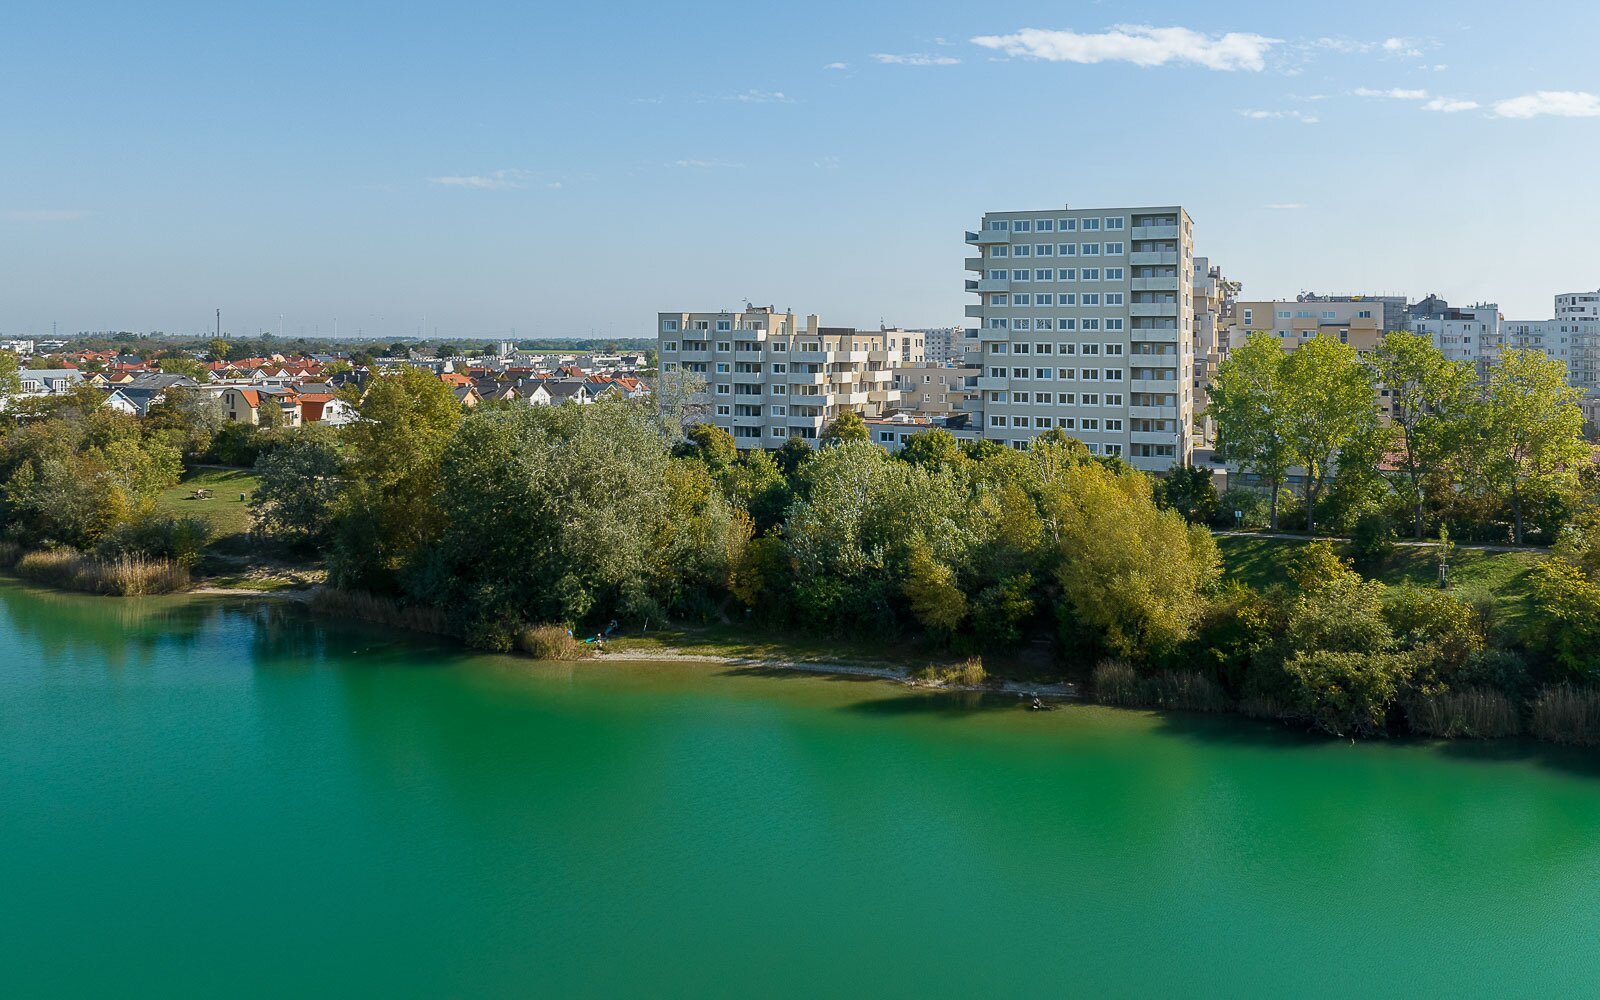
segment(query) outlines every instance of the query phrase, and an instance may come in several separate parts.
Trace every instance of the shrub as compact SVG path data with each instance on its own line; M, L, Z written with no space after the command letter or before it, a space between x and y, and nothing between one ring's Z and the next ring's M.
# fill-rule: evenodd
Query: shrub
M1600 691L1562 684L1544 688L1534 700L1531 731L1536 738L1552 742L1581 746L1600 745Z
M1514 703L1501 692L1484 687L1470 687L1431 695L1418 695L1407 704L1407 716L1412 731L1420 735L1448 738L1464 737L1488 739L1516 736L1521 728L1518 709Z
M589 653L585 644L575 638L568 628L558 625L546 625L521 629L516 636L516 646L536 659L552 661L567 661L581 659Z
M959 687L983 687L987 681L987 674L980 657L970 657L958 665L946 667L928 666L915 675L921 681L942 686Z
M395 599L362 591L322 587L313 592L309 605L315 613L437 634L450 634L444 612L436 607L417 604L403 604Z
M1376 570L1383 566L1395 550L1395 531L1389 519L1380 513L1366 511L1357 518L1351 538L1350 552L1357 566L1369 571Z
M1296 654L1285 662L1283 669L1290 686L1293 707L1298 715L1319 729L1337 736L1375 735L1384 732L1388 709L1413 668L1410 659L1401 655L1380 652L1368 653L1320 649L1313 652Z
M15 572L21 577L47 586L114 596L142 596L171 593L186 589L190 582L189 571L184 567L165 559L151 559L135 555L126 555L111 559L98 559L65 549L28 552L15 563Z
M169 560L186 568L193 568L211 533L211 524L202 518L150 515L139 519L118 525L105 535L97 546L96 552L101 558L110 559L132 556Z
M1270 514L1270 498L1264 491L1242 487L1234 487L1224 491L1218 499L1216 513L1213 521L1218 527L1233 528L1238 523L1245 529L1259 529L1268 526ZM1235 511L1243 513L1242 522L1235 522Z
M7 541L0 541L0 569L11 569L20 560L23 550L18 543Z
M1232 707L1231 701L1218 683L1202 673L1191 671L1170 671L1156 674L1144 679L1141 688L1142 701L1147 705L1172 710L1204 712L1222 712Z

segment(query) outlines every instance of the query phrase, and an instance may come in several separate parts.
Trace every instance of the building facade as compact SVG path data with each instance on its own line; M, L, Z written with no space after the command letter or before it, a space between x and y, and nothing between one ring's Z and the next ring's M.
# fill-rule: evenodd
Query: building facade
M890 330L868 331L823 327L815 314L807 316L803 326L793 312L778 313L769 306L736 312L665 312L658 314L658 340L662 374L683 373L704 381L704 389L694 399L707 421L730 431L740 449L779 448L792 435L814 442L829 423L848 410L866 417L879 417L896 408L900 395L894 386L894 370L904 356L920 359L920 337L911 337L912 347L906 347L907 331Z
M1361 300L1339 301L1290 300L1241 300L1232 302L1225 319L1227 350L1237 349L1252 333L1265 332L1279 339L1286 350L1291 350L1313 337L1326 335L1355 347L1358 352L1367 353L1376 348L1384 333L1384 316L1381 304Z
M921 364L902 366L895 369L895 385L899 393L899 412L925 416L946 416L970 410L969 404L979 402L977 380L983 369L976 367L952 367L930 361Z
M982 437L1023 448L1037 435L1057 428L1084 442L1094 454L1121 456L1140 469L1162 471L1191 461L1194 406L1193 222L1182 206L990 212L965 240L979 255L968 258L966 290L979 296L966 314L977 321L980 397L973 411Z

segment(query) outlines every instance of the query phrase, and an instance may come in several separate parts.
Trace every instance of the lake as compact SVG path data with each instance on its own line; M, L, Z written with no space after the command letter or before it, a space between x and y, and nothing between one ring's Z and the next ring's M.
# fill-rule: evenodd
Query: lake
M287 603L232 599L108 600L0 585L0 977L5 996L649 996L1472 995L1589 994L1600 979L1600 761L1533 744L1342 744L1237 720L1072 707L1032 714L1013 699L910 691L894 684L703 665L628 663L552 665L462 653L386 631L314 619Z

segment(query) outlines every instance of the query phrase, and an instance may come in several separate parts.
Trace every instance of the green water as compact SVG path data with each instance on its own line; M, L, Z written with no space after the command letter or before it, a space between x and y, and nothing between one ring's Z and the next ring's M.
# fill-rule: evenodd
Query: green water
M1253 724L1073 707L1046 714L870 682L648 664L564 667L457 655L374 631L314 621L289 608L243 602L115 602L0 587L0 991L6 996L407 996L1474 995L1587 994L1600 982L1600 768L1589 758L1532 747L1361 746L1306 740Z

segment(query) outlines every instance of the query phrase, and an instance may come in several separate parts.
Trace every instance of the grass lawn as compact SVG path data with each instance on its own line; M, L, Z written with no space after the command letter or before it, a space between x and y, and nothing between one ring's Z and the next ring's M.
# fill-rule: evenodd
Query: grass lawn
M1522 614L1531 569L1549 557L1541 550L1499 552L1457 547L1451 561L1451 591L1468 602L1487 597L1496 603L1503 621L1516 621ZM1223 536L1216 538L1223 556L1225 579L1237 580L1259 589L1288 582L1288 567L1296 551L1308 541L1240 536ZM1438 578L1435 546L1398 546L1383 568L1368 575L1387 585L1434 587Z
M210 522L213 530L212 547L227 543L239 544L252 525L248 505L239 500L239 494L253 495L258 482L254 474L246 470L214 469L198 469L187 473L179 485L164 492L157 502L157 512L179 516L204 518ZM195 500L192 496L195 489L209 488L214 496L207 500Z

